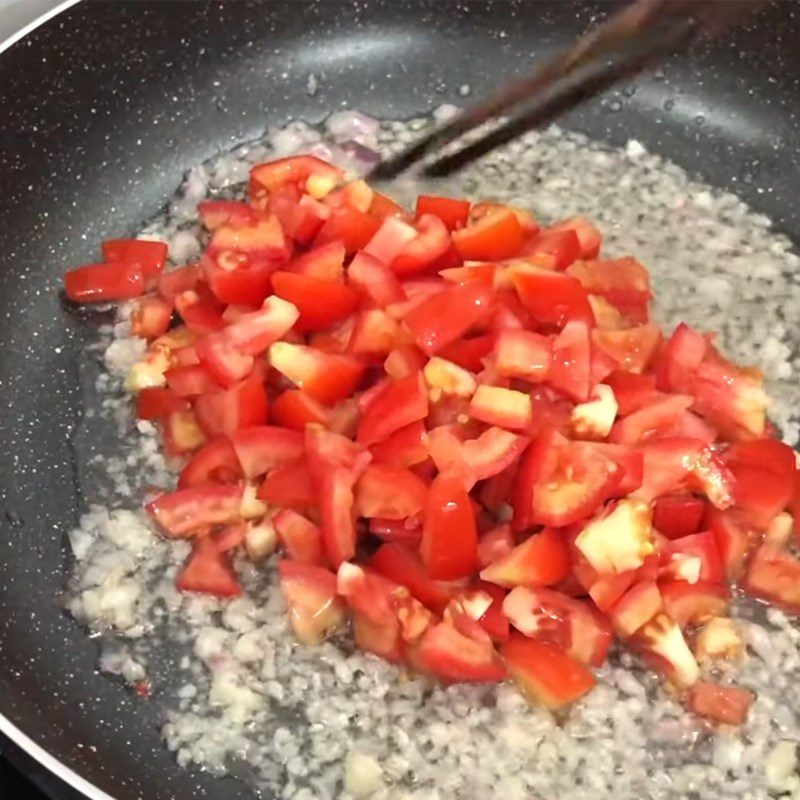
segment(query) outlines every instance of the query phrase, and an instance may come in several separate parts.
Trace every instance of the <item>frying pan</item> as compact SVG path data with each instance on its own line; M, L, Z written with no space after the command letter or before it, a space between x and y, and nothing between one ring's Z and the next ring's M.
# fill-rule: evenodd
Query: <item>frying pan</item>
M159 703L136 700L128 690L96 672L96 645L55 604L69 565L63 535L76 523L82 502L79 462L70 437L83 411L80 375L82 348L98 322L65 308L59 297L60 276L67 267L94 259L97 240L129 231L159 210L188 167L295 116L315 122L344 105L383 117L404 118L459 99L457 88L466 83L478 94L529 68L534 59L564 44L612 6L545 2L449 2L421 0L227 2L124 0L78 3L0 55L0 397L0 728L48 764L92 796L124 800L186 798L241 800L255 796L243 783L177 767L159 739ZM597 101L565 120L565 125L617 146L632 137L715 185L733 190L790 236L800 237L800 181L797 176L800 96L800 19L794 3L778 3L728 38L671 61L661 73L639 79L635 95ZM319 78L319 92L307 94L309 75Z

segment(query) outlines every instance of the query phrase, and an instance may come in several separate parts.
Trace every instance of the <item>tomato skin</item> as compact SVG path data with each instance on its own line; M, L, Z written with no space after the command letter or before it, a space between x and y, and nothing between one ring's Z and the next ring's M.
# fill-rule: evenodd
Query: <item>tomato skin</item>
M242 474L240 464L230 440L227 436L219 436L205 444L195 451L181 471L178 482L178 489L184 489L214 483L236 483Z
M698 532L706 510L706 504L704 500L690 495L668 495L658 499L655 503L653 524L658 531L669 539L675 540Z
M544 270L532 270L512 273L511 279L522 303L536 321L542 324L561 328L570 320L584 321L589 327L594 326L595 320L586 292L578 280L566 274Z
M154 387L141 389L137 396L136 409L136 419L153 421L163 419L177 411L189 411L189 404L186 399L178 396L170 388Z
M122 262L140 267L145 278L145 282L149 282L158 277L165 265L168 253L168 246L165 242L134 239L115 239L102 242L102 254L105 262Z
M472 260L481 261L500 261L512 257L520 252L523 244L523 232L516 215L510 210L501 208L484 216L475 222L453 233L453 242L460 256L466 261Z
M106 302L132 299L142 295L145 289L144 273L140 265L124 262L109 262L105 263L85 265L69 271L64 276L65 295L72 301L78 303Z
M514 548L506 555L483 569L480 574L482 580L508 589L520 585L549 586L558 583L566 577L571 567L569 551L562 535L555 530L546 528L541 533L535 534Z
M295 305L300 315L295 325L295 329L302 332L317 331L325 329L349 317L356 308L358 300L356 293L345 285L305 275L279 271L272 274L272 286L274 293Z
M194 544L192 553L176 579L176 586L180 591L210 594L219 597L234 597L242 594L243 590L224 555L220 552L212 538L208 536L197 538Z
M184 489L161 495L146 506L146 510L155 520L164 532L171 538L182 538L194 536L200 530L211 525L226 524L239 520L243 489L238 486L214 486Z
M416 213L417 219L424 215L435 215L444 223L448 230L452 231L464 226L468 219L471 205L469 201L429 195L420 195L417 200L416 207Z
M451 598L451 593L430 577L418 553L409 547L395 542L387 542L379 547L367 563L370 568L392 581L407 588L416 599L434 612L441 614Z
M526 697L550 709L554 710L573 703L593 688L596 682L590 671L579 662L572 658L561 648L553 643L534 640L518 633L513 633L508 641L500 649L500 653L512 677Z
M419 552L432 578L443 580L452 580L473 574L477 564L477 530L470 500L461 480L441 473L434 480L429 490L424 513L423 536Z
M427 494L427 484L409 470L384 464L370 464L364 471L356 487L356 508L358 516L368 518L396 519L400 520L417 515L422 510Z
M387 384L364 411L358 426L357 441L364 446L374 445L387 439L393 433L426 417L428 413L428 398L421 372Z
M491 302L491 292L480 283L472 282L453 286L443 289L420 303L405 315L404 321L414 335L421 350L429 356L434 355L448 345L456 341L484 316Z
M415 662L425 671L446 682L461 682L492 683L502 681L506 676L506 669L498 658L491 642L479 642L463 634L445 621L427 629L415 653Z
M761 439L761 440L734 442L723 455L724 463L733 474L734 479L733 496L735 506L743 510L754 524L766 527L773 518L788 506L794 494L795 472L795 454L791 447L777 440Z

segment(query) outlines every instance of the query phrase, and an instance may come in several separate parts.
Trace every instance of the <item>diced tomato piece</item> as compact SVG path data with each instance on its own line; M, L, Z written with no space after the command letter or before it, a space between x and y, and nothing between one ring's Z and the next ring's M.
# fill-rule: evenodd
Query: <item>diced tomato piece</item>
M197 488L183 489L161 495L145 507L147 511L167 535L173 538L182 538L193 536L200 530L210 526L228 524L239 520L243 491L240 486L214 485Z
M200 365L183 366L173 367L165 372L165 378L170 389L179 397L193 397L204 393L218 390L219 386L204 367Z
M479 537L477 549L478 559L478 565L483 569L507 556L515 548L515 542L510 525L504 523L483 534Z
M751 691L731 686L722 686L717 684L705 682L699 682L690 689L687 696L688 707L695 713L712 721L724 724L737 726L744 723L755 696Z
M348 268L348 279L351 285L367 298L378 306L382 308L395 303L401 303L407 299L400 282L394 272L380 260L362 251L356 254Z
M655 399L652 403L630 414L617 422L612 430L610 438L613 442L630 445L638 444L653 438L673 424L678 417L692 405L692 398L685 395L666 395Z
M324 555L321 531L318 526L292 509L284 508L279 511L273 519L273 523L283 546L289 558L297 562L313 564L324 564Z
M404 208L386 195L373 190L373 195L371 204L369 208L369 213L377 219L382 220L389 216L397 216L403 219L410 219L410 216Z
M771 439L734 442L723 455L724 461L734 478L733 497L735 506L745 511L755 524L766 527L773 518L787 507L794 494L795 472L795 454L791 447L779 441Z
M325 281L340 281L344 275L345 248L341 242L336 241L317 247L292 260L288 268L291 272Z
M329 419L329 411L304 391L297 389L283 391L273 402L270 409L271 418L278 426L302 432L308 424L316 424L327 426Z
M225 327L225 322L222 317L222 305L212 296L204 296L194 289L185 291L175 297L175 309L188 329L193 333L200 336L218 331Z
M658 389L665 392L676 391L685 391L693 386L697 371L704 359L708 348L708 343L702 335L685 324L681 323L666 342L659 357L656 370L657 384Z
M512 210L501 208L485 215L475 222L453 233L453 243L464 261L471 260L500 261L518 255L523 245L523 231L517 217Z
M742 584L743 588L749 595L775 604L793 614L800 614L800 560L789 553L769 544L762 544L750 558Z
M427 359L415 345L407 344L395 348L389 353L384 361L384 370L388 376L397 380L419 373L425 366Z
M181 471L178 482L178 488L182 489L214 483L236 483L242 475L240 464L230 440L227 436L220 436L213 439L202 446L194 453Z
M305 465L305 459L301 459L293 464L274 469L266 477L257 494L258 498L263 500L272 505L287 507L303 512L315 504L315 494L310 475Z
M381 545L367 563L370 568L394 582L407 588L416 599L436 613L441 613L451 598L451 594L442 585L431 578L417 552L402 544L393 542Z
M443 474L435 478L428 495L424 513L423 536L420 549L422 558L432 577L443 580L451 580L468 576L474 572L477 562L477 531L470 499L460 479Z
M602 243L602 235L598 228L589 221L582 217L572 217L549 227L547 230L552 232L564 230L571 230L575 232L579 241L580 249L579 257L582 259L595 259L599 253Z
M513 529L522 531L536 524L560 527L589 518L611 494L621 477L619 468L591 444L582 442L569 442L553 431L541 435L530 446L523 457L517 479L514 501Z
M553 268L557 270L564 270L581 255L581 244L576 232L569 228L554 228L542 229L525 248L526 255L545 254L552 256L553 260Z
M651 296L648 271L634 258L627 257L618 259L595 261L581 261L571 267L568 272L577 278L589 293L601 296L619 310L622 315L632 322L639 324L647 323L649 315L648 307Z
M159 420L168 417L171 413L189 410L188 400L177 395L170 388L156 387L142 389L137 395L136 418L144 420Z
M270 347L269 356L271 365L315 399L323 403L331 403L350 397L361 379L365 367L360 359L352 355L326 353L311 347L283 342L277 342Z
M427 495L427 486L421 479L407 469L383 464L372 464L365 469L356 487L356 507L358 515L367 518L406 519L421 512Z
M623 371L636 374L641 374L647 370L658 351L662 338L661 330L656 325L640 325L640 326L623 330L593 330L592 335L594 344L613 359Z
M420 348L429 356L435 354L448 345L456 341L484 316L491 301L491 292L479 283L472 282L453 286L443 289L422 302L405 315L404 321L414 335Z
M296 273L279 271L272 274L272 285L274 293L296 306L300 315L295 325L296 330L303 332L322 330L342 321L352 314L358 304L358 298L355 292L344 284Z
M439 352L440 356L472 372L479 372L484 368L483 359L491 353L495 342L495 336L490 334L467 339L459 339L444 347Z
M421 541L422 533L421 522L419 516L405 520L395 520L375 519L369 520L369 532L385 542L396 542L417 547Z
M669 539L679 539L695 533L699 530L706 510L706 504L702 499L685 494L661 496L655 503L653 524L658 531Z
M304 453L304 440L300 432L273 426L261 425L242 428L231 434L231 441L242 469L242 474L248 479L258 477L278 467L285 466L296 461Z
M614 371L605 379L605 383L611 387L614 392L618 405L620 416L626 416L652 403L656 398L655 377L651 375L641 375L620 371Z
M171 412L162 422L162 431L165 450L171 455L180 456L197 449L205 442L206 436L199 423L197 415L191 410Z
M209 436L224 434L231 435L240 428L266 423L268 416L268 402L261 371L254 371L248 378L225 390L212 391L198 396L194 402L194 409L199 423L205 433Z
M387 355L397 348L407 345L411 339L407 331L402 328L398 322L385 311L381 309L367 309L357 313L354 319L353 329L347 348L350 352L376 356Z
M483 384L478 387L469 404L469 415L473 418L489 424L513 430L524 431L529 429L533 420L533 416L531 398L524 392Z
M507 377L522 378L535 383L541 383L547 379L551 364L553 348L552 343L548 338L535 333L522 330L505 329L498 332L495 340L493 354L495 367L500 374Z
M450 624L443 622L427 629L415 654L415 661L424 670L446 682L461 682L492 683L502 681L506 676L506 670L497 656L491 641L478 641L463 634Z
M322 429L308 428L305 433L306 451L308 467L315 488L321 520L323 539L328 557L336 567L354 555L356 540L354 486L371 460L371 454L345 437Z
M241 595L243 590L235 576L228 561L211 537L203 536L195 541L192 553L176 579L176 587L183 592L193 592L209 594L219 597L232 597Z
M613 637L608 621L589 603L569 597L559 592L541 587L533 588L520 586L512 590L503 602L503 609L514 627L527 636L556 644L565 649L571 656L588 665L600 667L604 662Z
M658 587L654 581L643 581L636 584L624 594L611 610L609 616L616 632L623 637L629 637L646 624L662 609L662 599Z
M402 277L417 275L440 269L446 265L441 261L451 250L453 246L451 238L446 226L437 216L426 214L420 217L417 222L418 236L405 244L389 263L393 272ZM455 263L461 263L459 258Z
M369 214L361 212L349 206L343 206L332 211L331 215L323 225L313 242L315 247L335 242L341 242L348 254L361 250L368 244L381 226L381 220Z
M793 517L795 538L800 541L800 468L795 473L795 488L793 496L787 508Z
M189 265L161 273L158 279L158 294L166 301L172 303L176 297L186 291L194 290L201 276L201 271L199 265Z
M223 200L201 201L197 207L199 215L204 226L207 230L212 231L227 224L244 225L254 222L257 216L255 210L246 203L238 201Z
M698 440L676 437L660 439L648 442L640 448L644 458L644 469L642 485L634 492L634 496L649 502L660 496L674 492L686 478L705 446L703 442Z
M683 628L688 625L702 623L713 617L724 616L730 597L730 593L727 587L721 584L707 581L698 581L694 583L678 580L659 583L659 587L665 609L670 618Z
M288 608L289 620L296 636L302 641L308 644L317 644L342 627L346 619L346 608L341 599L337 597L337 584L335 575L324 567L283 559L278 564L281 586Z
M384 441L393 433L426 417L428 413L428 399L422 375L419 373L391 382L383 388L363 414L358 427L357 439L361 444L368 446Z
M570 571L570 560L569 551L563 536L555 530L547 528L539 534L535 534L514 548L511 552L482 570L480 574L483 581L507 588L518 586L551 586L563 580Z
M136 336L148 339L156 338L167 332L172 316L172 304L156 295L147 295L138 299L134 309L131 314L131 332Z
M412 225L397 217L388 217L383 219L378 230L362 250L365 254L374 258L387 265L391 265L395 258L403 251L406 246L417 238L418 232Z
M585 290L577 279L565 274L542 269L532 269L522 272L513 272L511 278L521 302L538 323L561 328L570 320L584 321L589 326L594 326L594 316Z
M564 393L574 401L583 402L588 401L591 388L590 361L591 352L589 330L585 321L572 320L567 322L552 344L552 358L547 380L550 386Z
M453 283L458 284L468 282L479 282L487 286L487 288L493 288L495 284L495 276L498 268L495 264L472 264L459 267L453 267L439 270L439 275L447 281Z
M139 239L115 239L102 242L102 254L105 262L120 262L138 266L142 271L146 283L158 277L165 265L168 253L168 245L164 242Z
M468 219L471 205L470 201L427 195L420 195L417 200L416 209L416 215L418 219L424 215L435 215L452 231L464 226Z
M506 593L503 589L495 585L479 581L475 586L475 592L487 595L491 598L491 604L477 621L480 625L489 635L494 642L499 643L508 641L510 634L510 622L502 610L502 606Z
M344 175L342 170L314 156L308 155L301 155L276 160L254 166L250 171L249 188L250 198L254 200L287 185L293 186L317 199L324 197L340 183Z
M428 450L423 440L425 433L425 428L422 422L418 421L397 430L381 442L376 443L370 447L374 462L407 468L426 460L428 456Z
M733 510L727 511L721 511L709 505L706 513L704 524L713 534L722 563L726 580L730 582L738 581L744 570L745 564L750 547L756 542L756 537L741 513Z
M70 300L78 303L113 302L131 299L142 295L145 289L144 272L138 264L119 261L88 265L68 271L64 277L65 293Z
M510 674L524 695L534 702L554 710L575 702L593 688L596 682L592 674L584 665L572 658L559 646L550 642L534 640L520 634L512 634L508 642L501 647L500 652Z
M704 531L663 543L660 550L661 560L661 575L694 583L699 581L722 582L724 575L724 570L716 540L712 532Z
M642 485L644 468L644 453L639 449L622 445L598 443L593 447L618 466L622 472L619 483L614 491L614 495L623 496L633 493Z

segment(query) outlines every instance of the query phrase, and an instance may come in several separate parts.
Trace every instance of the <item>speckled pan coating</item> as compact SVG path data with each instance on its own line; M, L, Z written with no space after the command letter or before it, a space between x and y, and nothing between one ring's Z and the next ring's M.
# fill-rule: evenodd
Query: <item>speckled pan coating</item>
M120 800L250 799L242 785L178 769L160 741L155 711L95 672L95 647L54 602L64 578L63 535L78 519L81 465L75 464L69 436L82 411L80 347L100 320L71 311L58 302L59 275L69 266L95 258L98 239L129 230L158 210L188 167L293 116L315 121L345 104L379 116L404 117L459 98L460 85L481 93L579 31L601 7L541 2L302 2L135 1L82 3L0 56L0 453L0 691L0 711L71 767ZM793 4L782 2L733 38L638 82L635 93L620 91L574 116L568 125L617 145L632 137L719 186L732 189L797 240L799 236L800 57L791 54L800 36L800 18ZM313 96L306 91L312 74L320 86Z

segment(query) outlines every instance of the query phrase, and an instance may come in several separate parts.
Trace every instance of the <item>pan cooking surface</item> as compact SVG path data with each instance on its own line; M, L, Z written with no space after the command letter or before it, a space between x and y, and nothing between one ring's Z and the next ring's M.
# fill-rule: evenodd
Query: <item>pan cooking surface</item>
M300 3L123 3L79 5L0 57L0 168L6 181L0 202L0 385L7 410L0 416L0 444L7 455L0 470L0 605L0 710L43 745L116 798L250 798L247 787L178 768L160 742L156 704L138 703L119 685L94 673L96 648L53 602L62 587L67 560L61 537L76 522L81 500L70 436L83 409L78 364L83 343L97 323L61 306L56 291L66 267L95 258L95 243L108 234L130 230L157 211L189 166L294 116L315 121L344 103L381 117L405 117L458 98L458 87L466 83L479 93L585 27L594 9L563 4L470 4L465 12L431 3L377 2L359 10L332 0L297 10ZM632 137L714 183L734 190L797 239L799 189L791 169L798 102L800 69L788 56L799 22L784 5L725 43L640 82L633 96L620 92L573 117L568 125L617 145ZM311 96L306 89L310 74L319 77L319 90Z

